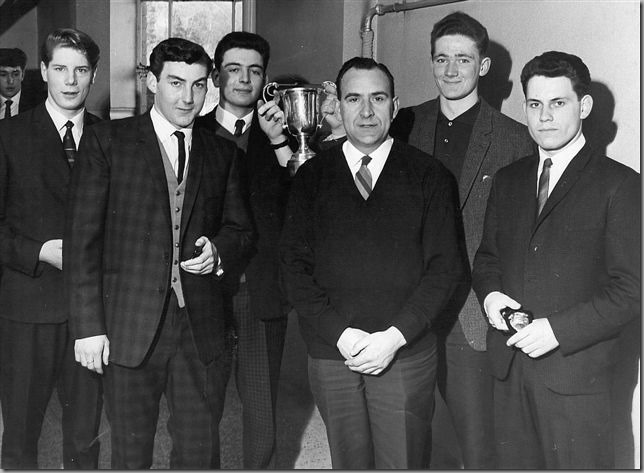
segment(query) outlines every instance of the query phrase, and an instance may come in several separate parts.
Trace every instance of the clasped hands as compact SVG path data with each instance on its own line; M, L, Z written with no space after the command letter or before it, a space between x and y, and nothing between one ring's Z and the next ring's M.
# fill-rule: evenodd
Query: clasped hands
M375 332L371 334L360 329L349 327L344 330L336 344L340 352L345 359L345 365L353 371L361 374L378 375L389 366L398 350L407 343L405 338L397 328L393 326L384 331Z
M560 346L558 341L547 318L539 318L534 320L528 325L510 337L505 344L508 346L514 346L520 349L526 354L532 358L536 358L545 354ZM495 291L487 295L484 301L484 309L490 324L496 329L502 331L508 331L507 325L500 311L507 307L514 309L518 309L522 306L516 301L505 294Z

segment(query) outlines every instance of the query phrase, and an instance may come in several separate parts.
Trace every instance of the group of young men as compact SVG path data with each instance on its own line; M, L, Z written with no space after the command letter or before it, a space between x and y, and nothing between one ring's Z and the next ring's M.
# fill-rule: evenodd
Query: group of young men
M0 400L3 416L2 468L37 468L37 444L47 403L56 386L63 409L64 468L97 468L103 400L110 426L113 469L150 468L161 395L165 395L170 413L171 469L219 468L219 423L235 350L237 387L242 404L244 469L269 468L275 457L275 407L287 316L291 306L296 311L309 356L309 381L325 425L334 469L429 468L435 385L447 404L467 468L612 468L610 379L616 337L639 313L640 195L638 174L596 152L583 136L582 123L592 109L589 71L578 56L550 50L529 61L521 75L528 128L493 109L478 93L478 83L491 67L486 29L472 17L457 11L435 23L430 40L432 65L439 98L401 111L388 67L366 57L349 59L336 78L337 95L328 110L335 140L290 177L286 164L292 153L278 104L260 100L270 55L269 43L256 34L234 31L218 42L213 61L200 45L178 37L161 41L151 52L147 84L155 103L143 116L101 122L83 106L98 68L99 48L87 34L71 29L56 30L42 44L40 69L48 90L47 101L0 124ZM503 315L508 309L530 311L535 320L512 335ZM200 117L209 76L221 94L213 112Z

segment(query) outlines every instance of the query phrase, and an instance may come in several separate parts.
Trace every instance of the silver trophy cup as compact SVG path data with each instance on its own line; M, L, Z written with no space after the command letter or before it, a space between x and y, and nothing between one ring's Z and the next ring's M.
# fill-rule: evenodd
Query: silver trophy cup
M310 138L321 125L320 108L320 98L324 91L324 85L307 84L303 85L291 84L281 84L273 82L266 84L263 90L264 102L276 98L276 102L282 107L285 117L285 126L290 134L297 138L299 145L298 150L293 154L288 162L288 167L291 175L294 175L301 164L316 155L307 144Z

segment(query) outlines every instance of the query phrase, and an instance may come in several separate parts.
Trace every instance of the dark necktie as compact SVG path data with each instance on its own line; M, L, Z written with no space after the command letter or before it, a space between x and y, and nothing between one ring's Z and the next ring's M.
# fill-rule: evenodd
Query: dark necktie
M177 180L180 185L182 183L185 166L186 157L185 146L185 136L183 132L179 131L175 131L173 134L177 137L178 143L178 161Z
M72 121L67 121L65 125L67 129L64 135L63 140L63 147L70 167L73 167L75 159L76 153L76 146L72 132L72 129L74 125Z
M372 159L372 158L368 156L364 156L362 159L362 163L360 167L355 176L355 182L358 189L365 201L369 196L372 189L372 176L367 166Z
M6 119L11 117L11 110L12 100L6 100L5 103L5 111L4 118Z
M243 128L245 124L244 120L239 119L235 122L235 126L234 135L236 137L241 136L243 131Z
M538 190L538 203L537 216L540 214L544 207L548 197L549 179L550 169L552 165L552 161L550 158L546 158L543 164L542 171L539 179Z

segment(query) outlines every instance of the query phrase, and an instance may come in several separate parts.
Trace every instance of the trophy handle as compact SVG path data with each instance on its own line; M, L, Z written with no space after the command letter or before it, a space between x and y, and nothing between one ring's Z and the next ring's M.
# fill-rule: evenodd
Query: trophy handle
M276 96L280 97L278 89L279 84L276 82L270 82L265 85L262 91L262 95L264 102L268 102L268 101L273 99Z

